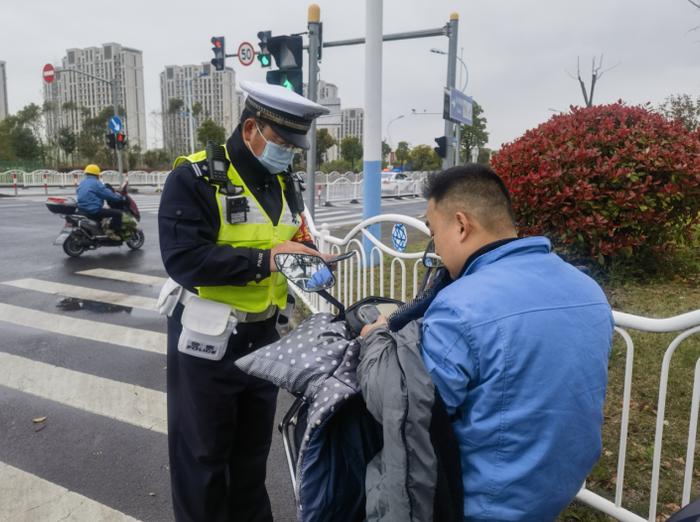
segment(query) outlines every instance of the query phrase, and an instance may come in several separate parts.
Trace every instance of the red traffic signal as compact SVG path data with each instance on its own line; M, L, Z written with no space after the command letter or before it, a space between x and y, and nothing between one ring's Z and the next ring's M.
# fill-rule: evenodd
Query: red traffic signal
M211 38L211 42L213 46L212 50L214 54L214 57L211 61L211 63L215 68L218 71L224 70L225 66L225 39L223 36L217 37L215 36Z
M126 137L125 133L120 131L115 135L116 147L118 149L123 149L126 145Z

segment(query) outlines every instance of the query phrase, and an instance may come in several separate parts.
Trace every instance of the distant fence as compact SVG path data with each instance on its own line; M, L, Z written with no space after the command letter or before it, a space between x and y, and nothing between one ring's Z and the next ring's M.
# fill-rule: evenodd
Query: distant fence
M76 186L82 178L83 170L76 170L68 172L60 172L53 170L40 169L29 172L18 170L11 170L0 172L0 188L15 188L15 194L21 189L36 187L43 187L47 192L49 187L57 187L62 188ZM130 171L124 174L131 186L153 186L161 190L169 171ZM121 183L121 176L117 171L108 170L102 172L102 179L107 183L117 185Z
M330 205L335 202L358 201L362 198L363 186L363 173L347 172L343 173L337 172L325 173L318 171L315 176L314 196L318 205ZM21 188L42 187L47 191L49 187L58 188L77 186L83 175L83 171L79 170L64 172L42 169L29 172L21 170L11 170L0 172L0 188L14 188L16 195ZM382 196L396 197L407 196L417 196L421 194L422 185L428 172L382 173L381 192ZM124 173L131 186L151 186L161 190L170 171L155 171L149 172L138 170ZM102 180L117 186L122 181L119 172L108 170L102 172Z
M351 201L357 201L362 198L363 186L363 173L348 172L344 173L335 172L327 173L317 172L315 178L315 197L318 204L323 205L329 205L334 202ZM381 195L390 197L413 196L421 195L423 183L429 172L421 171L414 172L390 173L382 173L381 190Z

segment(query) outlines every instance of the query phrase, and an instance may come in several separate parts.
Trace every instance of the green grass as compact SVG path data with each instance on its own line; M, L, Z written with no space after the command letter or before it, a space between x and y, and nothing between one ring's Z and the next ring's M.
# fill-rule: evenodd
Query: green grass
M646 518L648 510L660 370L664 353L675 334L649 334L630 331L635 344L627 456L622 506ZM700 356L700 335L694 335L682 343L672 360L667 397L658 503L659 520L664 520L680 506L695 362ZM677 262L683 267L683 273L664 280L641 282L630 282L612 276L602 283L613 309L647 317L665 318L700 308L700 267L696 248L678 252ZM617 464L626 349L621 337L616 333L609 366L610 370L603 431L603 449L601 457L588 479L587 488L613 501L616 485ZM600 521L613 519L575 501L560 517L560 521ZM422 251L427 241L424 235L409 229L409 251ZM700 497L700 472L694 471L691 498ZM385 242L390 242L391 224L382 226L382 237ZM407 288L412 289L412 263L407 278ZM342 237L349 229L334 230L334 237ZM400 279L394 285L396 296L400 299ZM385 258L385 277L388 278L390 260ZM378 272L374 283L379 284ZM419 279L424 271L419 270ZM695 458L700 458L697 450Z

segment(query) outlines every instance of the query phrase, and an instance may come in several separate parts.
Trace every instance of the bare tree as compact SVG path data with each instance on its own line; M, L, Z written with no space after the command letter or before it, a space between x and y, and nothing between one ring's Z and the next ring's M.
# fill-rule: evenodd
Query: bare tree
M579 82L586 107L591 107L593 104L593 98L596 85L604 73L616 67L619 63L614 66L604 70L602 69L603 59L603 54L601 54L596 65L596 57L593 57L592 61L591 72L590 93L587 91L585 83L581 76L580 67L580 58L577 56L577 75L575 79L574 76L567 72L568 75Z
M689 3L698 8L700 8L700 3L693 0L688 0Z

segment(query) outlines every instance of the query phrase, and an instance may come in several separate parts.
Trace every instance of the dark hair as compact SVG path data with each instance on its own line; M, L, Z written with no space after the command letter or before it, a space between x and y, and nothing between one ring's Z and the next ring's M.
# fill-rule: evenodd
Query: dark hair
M481 224L492 231L505 225L515 227L515 219L510 196L503 181L493 170L486 166L478 164L470 164L462 166L457 166L429 176L424 183L423 194L426 199L433 199L436 205L442 203L449 204L456 209L475 215Z

